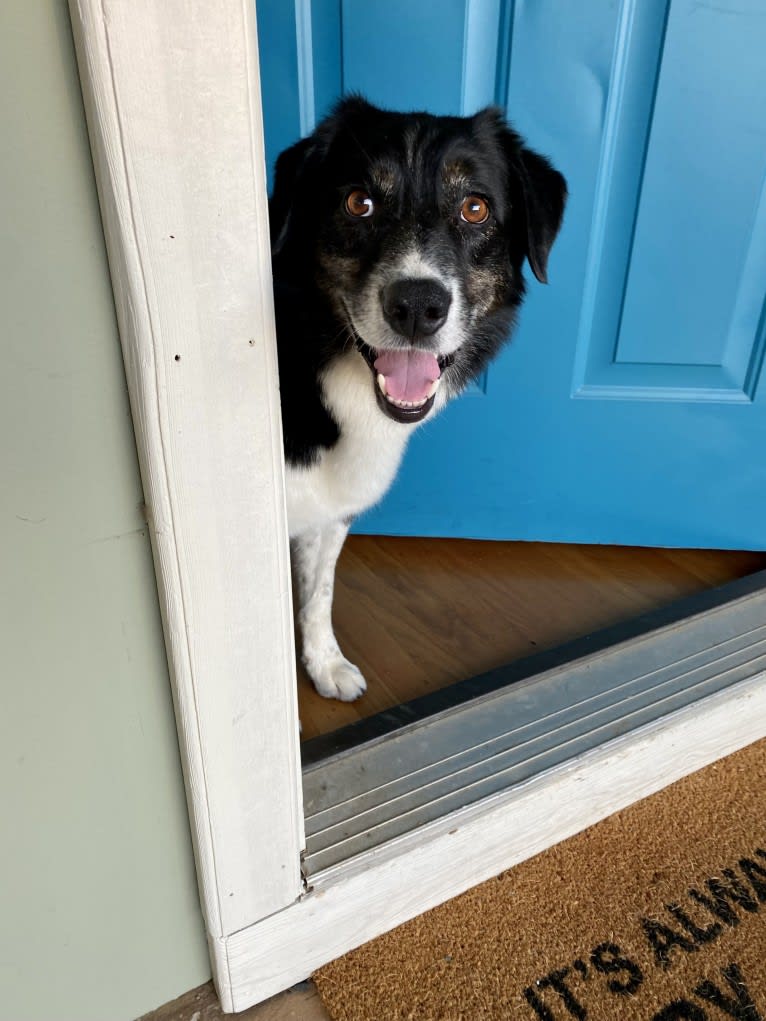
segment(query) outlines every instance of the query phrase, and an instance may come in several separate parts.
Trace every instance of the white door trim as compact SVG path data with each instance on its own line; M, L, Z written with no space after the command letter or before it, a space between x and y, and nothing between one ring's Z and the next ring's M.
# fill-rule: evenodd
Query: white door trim
M304 836L287 537L254 0L69 0L152 537L203 907L217 989L225 1011L240 1010L306 976L317 966L766 733L766 686L760 674L518 786L318 875L306 891L299 871Z
M304 843L294 657L264 157L253 0L162 0L72 0L70 7L104 225L156 567L204 913L222 1000L229 1000L221 940L296 900L302 891L299 856Z

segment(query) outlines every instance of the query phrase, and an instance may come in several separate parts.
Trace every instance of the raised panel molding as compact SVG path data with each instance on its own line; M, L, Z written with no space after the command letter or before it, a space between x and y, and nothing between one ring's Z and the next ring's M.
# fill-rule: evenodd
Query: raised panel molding
M646 311L652 280L652 245L645 240L663 229L663 219L655 213L651 222L640 216L664 59L671 27L675 49L670 65L677 61L677 50L689 36L684 19L696 14L683 0L651 4L622 0L612 59L574 366L572 395L579 398L673 400L700 402L751 403L757 385L764 348L763 304L766 273L766 199L762 193L755 205L749 242L739 273L735 294L729 289L731 311L726 336L711 335L708 346L721 352L705 362L686 360L683 351L696 341L696 332L681 334L681 326L654 305L655 324L648 339L635 329L637 321L652 322ZM694 295L694 280L679 271L676 314L682 316L684 302L715 300L719 320L725 316L726 293ZM660 269L659 293L671 294L668 268ZM657 355L657 331L665 324L668 332L661 360ZM693 237L673 235L672 240L681 246L693 243ZM656 241L654 252L670 242L670 238ZM711 196L711 202L726 202L725 196ZM644 247L638 252L639 226ZM637 273L635 259L645 258ZM683 183L676 179L674 186L683 189ZM674 350L673 337L681 341ZM653 165L654 181L659 172Z
M467 0L465 7L460 114L467 116L488 105L500 101L502 82L497 74L503 62L503 55L510 52L510 21L506 16L506 8L512 8L513 4L504 0Z
M317 121L314 82L314 59L312 21L312 0L295 0L295 27L298 83L299 118L301 136L309 135L314 129Z
M301 135L307 135L313 131L318 121L326 115L343 91L341 0L295 0L300 97Z

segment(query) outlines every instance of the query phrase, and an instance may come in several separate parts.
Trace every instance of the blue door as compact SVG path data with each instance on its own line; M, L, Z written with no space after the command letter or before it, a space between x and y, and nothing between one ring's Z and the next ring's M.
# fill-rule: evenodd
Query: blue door
M766 386L760 374L766 340L766 9L765 0L588 0L294 0L257 0L268 160L314 125L341 92L358 91L382 106L468 114L489 103L499 104L534 148L548 155L569 180L570 198L563 229L551 255L548 287L529 277L529 294L513 341L478 386L414 435L399 478L384 503L357 522L357 532L725 548L766 548Z

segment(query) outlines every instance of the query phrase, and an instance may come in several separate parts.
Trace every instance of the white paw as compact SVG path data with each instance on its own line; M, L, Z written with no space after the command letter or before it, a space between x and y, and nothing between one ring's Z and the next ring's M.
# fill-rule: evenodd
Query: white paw
M360 697L366 690L366 682L361 672L358 668L343 657L323 663L320 669L312 669L306 664L310 675L316 689L321 696L328 698L334 698L344 701L353 701Z

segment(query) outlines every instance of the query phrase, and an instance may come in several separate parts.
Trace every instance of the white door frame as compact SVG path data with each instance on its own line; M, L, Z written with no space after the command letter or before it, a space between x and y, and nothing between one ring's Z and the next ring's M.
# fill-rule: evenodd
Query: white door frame
M205 917L216 963L220 940L296 900L302 891L299 857L303 842L299 747L280 422L254 6L247 0L72 0L71 11L156 566Z
M216 984L224 1011L238 1011L308 976L315 967L766 733L766 691L762 677L751 679L492 798L320 874L307 889L299 867L304 835L282 454L268 236L266 186L254 1L243 0L69 0L109 257L155 559L203 908Z

